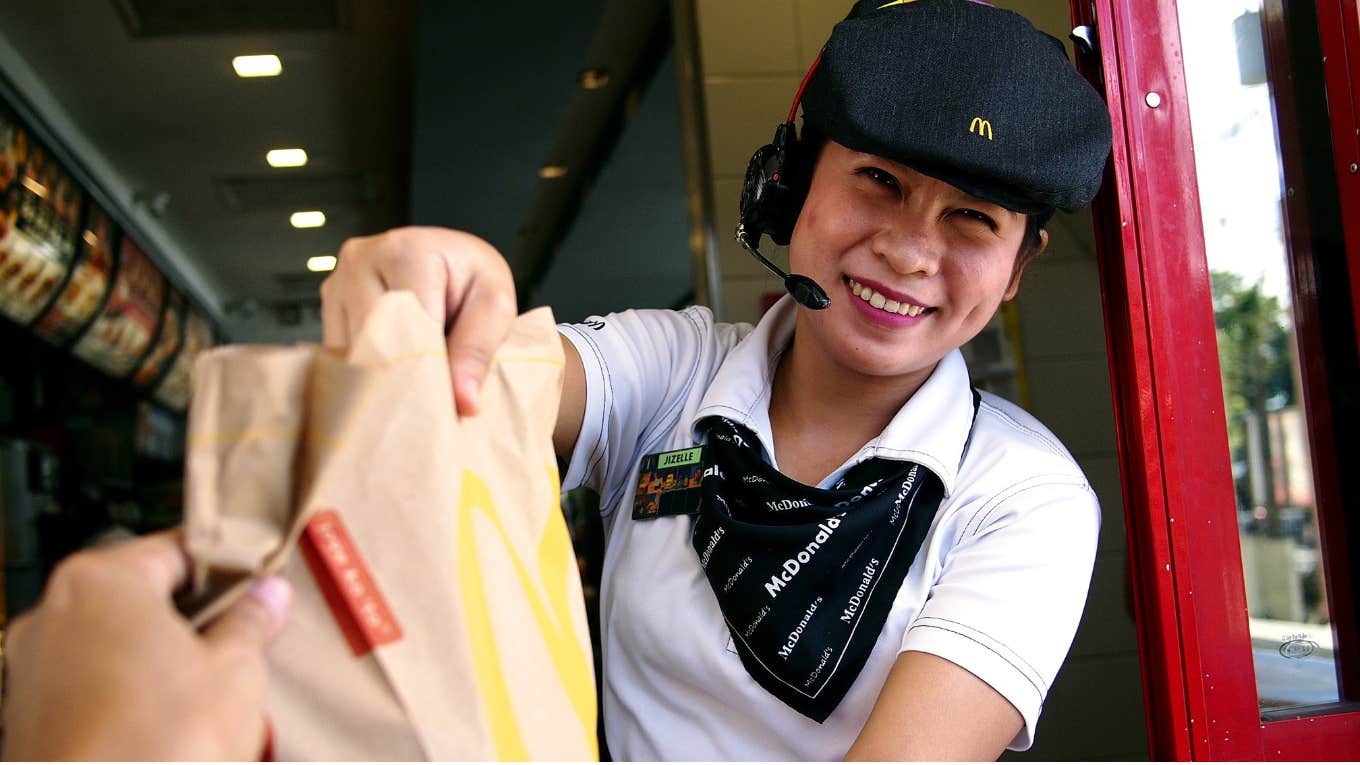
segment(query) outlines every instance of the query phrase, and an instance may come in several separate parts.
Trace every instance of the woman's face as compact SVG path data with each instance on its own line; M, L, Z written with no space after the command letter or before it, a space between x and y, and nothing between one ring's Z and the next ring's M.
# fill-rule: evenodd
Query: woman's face
M878 156L856 152L829 140L816 166L809 193L792 235L790 254L792 271L810 276L826 289L833 302L820 313L800 308L799 334L808 334L822 353L841 365L862 374L877 376L908 376L923 381L946 354L973 338L989 321L1003 299L1013 298L1024 264L1016 261L1026 227L1026 216L968 195L955 187Z

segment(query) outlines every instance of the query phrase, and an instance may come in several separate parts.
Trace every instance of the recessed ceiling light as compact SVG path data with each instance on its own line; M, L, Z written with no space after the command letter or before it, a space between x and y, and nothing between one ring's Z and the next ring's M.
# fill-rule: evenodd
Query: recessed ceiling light
M545 179L553 179L560 178L566 175L568 171L567 165L562 164L549 164L541 167L539 171L539 177Z
M300 148L287 148L285 149L274 149L267 152L266 161L271 167L280 168L300 167L307 164L308 158L306 151Z
M337 261L336 256L328 255L310 257L307 261L307 267L309 271L316 272L324 272L331 271L335 268Z
M281 75L282 68L281 61L277 55L267 54L263 55L244 55L233 58L232 65L237 75L242 78L259 77L271 77Z
M300 211L293 213L290 217L290 222L293 227L301 229L304 228L316 228L324 226L326 221L326 215L321 211Z
M610 77L608 71L603 69L592 68L583 70L580 74L579 78L579 82L582 88L588 90L597 90L603 88L608 84Z

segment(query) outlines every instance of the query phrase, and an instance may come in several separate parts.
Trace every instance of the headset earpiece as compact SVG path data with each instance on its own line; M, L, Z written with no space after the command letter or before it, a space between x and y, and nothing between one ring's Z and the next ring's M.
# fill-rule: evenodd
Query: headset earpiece
M757 150L748 164L739 203L739 223L736 234L741 245L773 274L783 279L785 287L801 305L814 310L824 309L831 303L825 291L810 278L796 274L786 274L759 252L761 236L768 234L777 245L788 245L810 185L811 165L807 147L799 141L793 121L804 90L820 60L820 54L803 81L787 120L777 128L773 141Z
M740 219L754 246L762 234L768 235L778 245L788 245L795 224L806 196L810 180L810 169L804 155L807 151L798 140L792 123L783 123L777 129L773 143L765 145L756 151L748 165L740 201Z

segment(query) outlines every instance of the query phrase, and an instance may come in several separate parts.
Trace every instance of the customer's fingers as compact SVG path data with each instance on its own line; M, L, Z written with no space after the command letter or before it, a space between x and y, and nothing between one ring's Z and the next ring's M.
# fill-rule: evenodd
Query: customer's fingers
M78 553L66 561L67 568L89 568L82 573L98 574L102 572L129 572L140 578L158 595L168 596L183 585L188 576L189 562L183 543L182 531L174 529L134 539L111 546Z
M287 581L276 575L257 581L247 594L215 620L203 633L206 642L220 653L230 656L259 654L282 630L292 603L292 590Z

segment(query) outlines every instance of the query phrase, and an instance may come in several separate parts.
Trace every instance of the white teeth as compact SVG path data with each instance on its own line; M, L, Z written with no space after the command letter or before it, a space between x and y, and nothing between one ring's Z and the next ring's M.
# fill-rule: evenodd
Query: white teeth
M928 309L924 306L920 306L888 299L884 296L868 287L850 279L850 284L853 294L876 308L900 315L916 317L921 315Z

